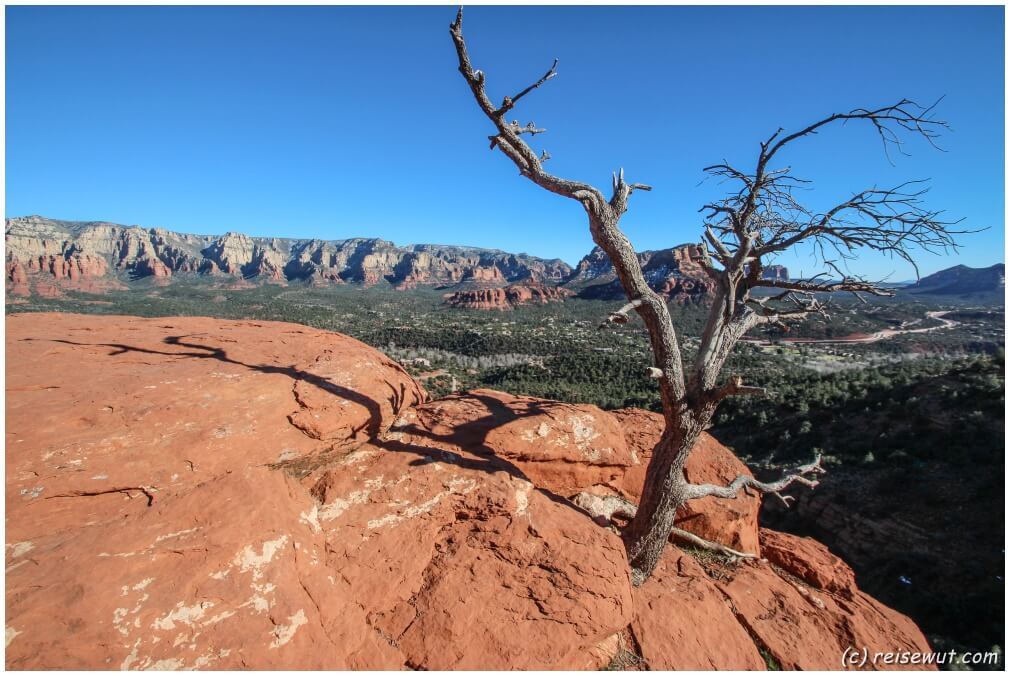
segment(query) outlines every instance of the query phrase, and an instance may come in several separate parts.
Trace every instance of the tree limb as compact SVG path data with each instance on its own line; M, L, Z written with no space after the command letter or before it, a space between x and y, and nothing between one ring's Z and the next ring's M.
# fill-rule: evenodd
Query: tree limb
M728 499L735 499L741 489L749 487L754 488L764 493L770 493L779 498L785 505L789 507L789 500L795 500L790 496L783 496L780 492L794 483L798 483L813 488L819 484L818 480L807 478L807 474L817 475L827 473L821 465L821 457L819 454L812 463L798 467L795 473L787 476L775 482L768 483L759 481L750 475L739 475L727 486L719 486L711 484L686 484L686 500L693 500L711 496Z
M520 99L532 91L538 88L549 80L557 75L556 68L558 64L559 60L555 58L553 64L544 75L540 79L512 97L505 96L502 105L496 112L502 115L511 110ZM457 19L461 24L461 16Z
M756 555L738 551L722 544L704 539L688 531L674 527L671 531L670 538L684 541L710 551L714 551L734 558L753 559L759 558Z
M473 68L462 33L463 10L460 6L455 20L450 26L450 33L456 48L460 72L466 81L480 109L497 128L498 134L493 137L492 147L498 147L517 166L521 174L547 190L563 196L583 202L601 203L605 201L599 191L587 184L557 177L544 170L540 158L521 138L520 134L511 123L506 122L503 111L492 104L486 93L485 86L486 77L482 71ZM551 78L545 77L544 82Z
M713 397L717 402L731 396L755 396L766 397L771 394L766 388L753 386L748 386L743 384L743 377L736 375L731 377L727 383L713 393Z
M642 304L642 299L636 299L626 304L615 312L610 314L598 328L602 329L608 324L626 324L629 320L628 313Z

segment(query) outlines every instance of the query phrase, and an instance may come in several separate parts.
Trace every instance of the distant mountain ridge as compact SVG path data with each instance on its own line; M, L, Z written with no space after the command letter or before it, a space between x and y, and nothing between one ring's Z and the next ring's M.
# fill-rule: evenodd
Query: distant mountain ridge
M220 236L185 234L164 229L122 225L106 222L75 222L29 216L6 219L6 272L8 288L16 294L59 294L61 287L92 291L126 287L127 282L149 277L159 284L171 283L173 277L191 275L216 277L231 285L300 282L322 287L333 284L388 285L401 290L425 287L446 289L447 304L461 307L508 307L517 303L557 301L575 295L584 298L623 298L623 293L607 255L597 246L573 268L563 261L470 246L419 244L401 246L379 238L355 238L336 240L253 237L233 231ZM678 303L705 302L714 290L713 281L704 273L699 245L684 244L666 249L643 251L638 254L646 279L654 289ZM966 296L1004 292L1006 267L1001 263L983 269L959 265L940 271L903 288L902 293ZM766 278L789 280L789 271L782 265L767 265L763 273Z
M385 282L403 290L423 285L444 286L472 283L476 285L504 285L521 281L556 284L565 280L572 268L559 259L547 260L527 255L473 247L421 244L402 247L376 237L333 240L250 237L233 231L220 236L184 234L158 228L146 228L102 222L69 222L31 216L6 219L7 278L25 279L30 273L46 273L69 282L120 276L130 280L146 277L166 279L181 274L222 275L263 282L304 281L319 285L354 283L369 286Z
M219 278L227 285L303 282L316 286L347 283L368 286L387 284L402 290L425 286L450 290L445 302L458 307L506 309L525 302L551 302L575 295L593 298L618 298L624 296L606 254L597 247L573 269L563 261L476 247L423 244L400 246L378 238L331 240L252 237L233 231L220 236L198 235L104 222L73 222L30 216L6 219L6 272L8 287L15 295L59 295L64 287L95 292L125 287L128 282L148 278L159 284L169 284L175 277L196 276ZM695 244L639 253L646 277L653 287L676 302L700 302L709 296L714 286L699 263L701 252Z
M922 278L917 282L905 287L905 291L916 294L947 295L963 296L980 294L1003 293L1005 288L1005 264L1000 263L984 268L973 268L963 265L954 266L937 272Z

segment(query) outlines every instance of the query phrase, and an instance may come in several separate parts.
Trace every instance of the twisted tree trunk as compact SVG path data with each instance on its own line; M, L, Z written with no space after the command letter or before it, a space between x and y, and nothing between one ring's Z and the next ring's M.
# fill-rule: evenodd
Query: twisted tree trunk
M688 374L665 299L648 285L633 246L618 227L633 192L652 190L648 185L625 182L623 169L614 173L610 199L590 184L554 176L543 165L551 156L544 150L539 156L521 136L545 133L532 122L525 125L505 119L517 102L556 76L557 59L540 79L496 106L487 94L485 72L473 67L462 32L463 12L461 7L449 30L457 53L459 69L479 108L494 127L489 146L507 156L523 176L545 190L579 202L587 213L593 241L608 255L629 302L607 320L624 324L631 309L637 312L646 326L654 360L648 374L658 380L665 428L648 467L640 505L623 535L636 585L651 575L674 528L676 513L685 502L710 496L733 500L746 487L790 501L779 492L795 482L814 488L818 482L809 476L824 472L818 459L776 482L763 483L744 473L726 486L689 484L683 470L700 433L708 427L720 402L730 396L766 394L763 388L746 386L738 375L719 386L719 376L736 343L752 328L762 325L779 325L815 314L827 315L826 306L813 295L844 291L888 296L894 292L845 273L823 253L832 250L843 260L854 257L854 251L863 247L911 262L910 247L945 251L954 245L952 223L941 221L938 212L920 208L918 199L925 191L907 192L906 184L890 190L866 189L824 213L813 213L794 199L793 190L799 182L787 169L771 170L768 163L788 144L813 134L826 125L861 119L873 125L885 145L901 148L900 132L911 132L932 143L946 123L931 118L932 106L924 108L905 98L890 106L834 114L784 137L782 128L761 144L756 169L750 174L723 163L705 168L708 174L741 183L742 188L723 200L703 206L707 213L700 245L702 269L715 285L715 295L695 359ZM840 281L824 280L824 273L805 280L765 280L762 274L766 259L803 242L812 243ZM751 296L751 291L762 287L782 290L778 296Z

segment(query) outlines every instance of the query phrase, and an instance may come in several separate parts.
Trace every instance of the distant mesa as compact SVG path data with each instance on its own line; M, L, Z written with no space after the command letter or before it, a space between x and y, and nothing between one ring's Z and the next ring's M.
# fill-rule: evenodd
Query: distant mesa
M915 294L946 295L967 296L985 294L1003 294L1005 287L1005 264L999 263L986 268L975 268L959 265L931 274L906 287L905 291Z
M767 265L762 272L762 278L766 279L770 279L778 281L787 281L790 279L788 269L782 265Z
M446 304L455 307L471 309L492 310L510 310L520 305L531 304L546 304L552 302L558 302L575 295L572 291L561 287L540 285L512 285L502 288L488 288L459 291L446 295Z

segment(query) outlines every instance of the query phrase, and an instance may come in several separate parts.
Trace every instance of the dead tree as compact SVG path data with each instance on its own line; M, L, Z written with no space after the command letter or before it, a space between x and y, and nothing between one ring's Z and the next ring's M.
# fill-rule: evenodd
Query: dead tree
M658 380L665 429L651 459L637 513L622 532L636 585L652 573L674 528L675 513L685 502L709 496L731 499L747 487L788 500L781 492L793 483L816 487L816 476L824 471L818 459L776 482L764 483L744 474L726 486L690 484L685 478L684 465L701 432L708 427L718 406L726 397L765 394L763 389L747 385L735 374L720 382L720 373L735 344L751 329L828 313L822 295L841 291L884 296L893 293L875 283L843 273L844 262L864 248L912 261L912 250L938 251L954 248L952 223L940 220L940 213L922 208L920 198L926 190L914 182L886 190L873 188L858 193L821 214L807 209L793 197L801 182L786 169L771 166L786 147L838 122L865 121L874 127L887 150L903 151L903 134L918 135L933 144L946 123L932 119L932 111L906 99L884 107L833 114L791 134L781 129L761 144L755 168L748 172L724 163L705 168L707 174L733 182L738 188L723 200L703 206L702 267L714 283L714 296L698 351L691 364L685 364L665 298L647 284L633 246L617 226L634 192L652 190L648 185L626 181L623 169L614 173L610 198L591 185L553 175L545 169L546 151L538 155L522 137L545 132L534 124L507 119L518 102L557 75L557 60L538 81L495 105L487 94L485 73L473 66L462 35L462 7L450 27L461 73L482 112L494 126L489 148L501 150L517 167L520 174L546 190L579 202L587 213L593 241L608 255L629 302L607 319L622 324L633 309L645 323L655 362L649 373ZM799 281L763 278L764 265L776 254L805 243L811 245L838 279L823 275Z

